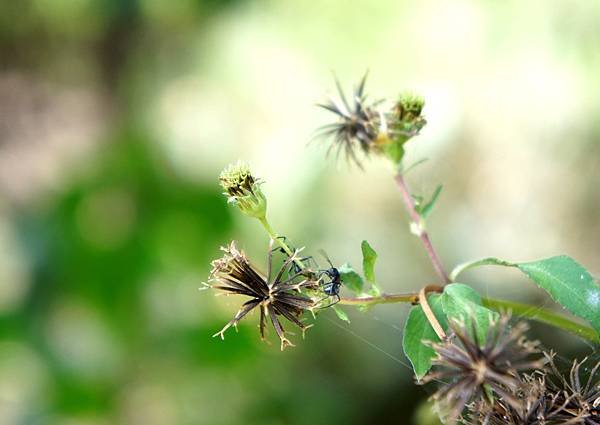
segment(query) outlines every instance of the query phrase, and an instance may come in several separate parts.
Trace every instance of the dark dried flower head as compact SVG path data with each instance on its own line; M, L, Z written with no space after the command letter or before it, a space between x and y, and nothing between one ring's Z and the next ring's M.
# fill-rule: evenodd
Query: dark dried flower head
M266 214L266 199L260 188L261 181L252 175L248 165L240 161L238 163L230 165L223 170L219 177L221 185L225 191L224 193L228 198L228 202L238 206L243 213L252 217L263 218Z
M443 383L437 392L433 396L441 409L447 416L447 423L454 423L470 403L497 397L517 409L521 406L514 394L520 387L519 371L537 369L543 365L542 361L529 359L531 355L539 352L535 343L526 342L522 336L528 328L525 323L519 323L510 329L508 316L502 316L490 324L485 343L480 342L477 336L474 319L470 321L474 329L467 329L464 324L451 323L452 334L445 342L431 345L438 354L433 364L439 367L423 379L424 382L438 381Z
M328 151L329 152L336 147L338 155L343 150L348 160L354 161L357 165L361 166L355 152L356 147L361 149L363 153L368 154L371 146L377 138L379 131L379 115L374 108L374 104L368 105L364 90L367 74L365 74L356 88L349 103L338 81L336 83L340 99L330 98L327 103L317 105L337 115L338 121L324 126L319 129L321 136L332 137L333 142Z
M264 341L266 334L266 320L270 320L281 342L281 349L293 345L286 337L286 333L279 317L285 318L301 329L303 333L309 327L300 320L302 313L307 310L311 311L315 306L315 301L299 292L304 289L314 289L316 283L305 278L301 274L293 272L292 262L297 258L298 251L292 256L288 257L281 267L275 273L272 266L272 258L273 250L269 251L268 270L268 276L264 277L256 268L251 265L243 251L238 250L233 240L228 247L221 248L225 253L223 257L212 262L212 269L209 282L213 288L227 295L242 295L249 298L242 306L231 321L227 323L223 329L214 335L223 338L226 330L232 326L236 326L249 312L258 307L260 312L260 319L259 326L261 337Z
M588 425L600 425L600 362L590 366L587 358L579 362L574 360L567 377L561 373L556 366L553 354L546 354L550 367L550 372L547 377L548 385L548 390L557 400L557 404L561 404L560 415L561 423Z
M538 371L533 374L522 375L520 387L514 394L520 403L516 406L508 403L501 398L495 399L492 403L482 400L469 405L468 423L474 425L478 424L495 425L536 425L565 424L560 419L561 406L557 399L554 395L547 392L544 371Z

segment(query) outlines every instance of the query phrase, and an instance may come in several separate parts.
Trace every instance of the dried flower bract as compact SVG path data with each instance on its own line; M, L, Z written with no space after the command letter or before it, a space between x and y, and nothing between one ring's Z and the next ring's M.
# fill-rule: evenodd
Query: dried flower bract
M560 419L566 424L600 425L600 361L590 366L587 358L580 361L574 360L567 376L561 373L556 366L553 354L546 354L550 367L550 371L547 376L548 386L548 392L553 394L561 408L559 414Z
M351 160L361 167L361 164L355 152L358 147L363 153L368 154L372 145L378 136L379 122L379 115L372 105L368 104L364 90L367 74L365 74L356 88L349 103L338 81L336 83L339 95L339 100L331 97L327 103L317 105L335 114L339 118L337 122L323 126L319 129L321 136L333 137L333 142L327 153L336 147L338 155L343 150L348 160Z
M482 424L489 425L539 425L562 424L566 422L560 422L560 415L561 407L555 395L547 392L545 380L545 374L542 369L531 374L522 375L519 389L514 394L519 404L511 404L500 398L495 400L491 403L483 400L470 404L467 424L476 425Z
M264 277L248 260L244 252L237 249L235 242L231 241L230 246L221 248L226 253L223 257L212 262L212 269L209 282L213 288L225 294L234 295L242 295L249 298L241 307L232 320L226 324L224 328L215 335L224 338L224 333L229 327L237 325L249 312L258 307L260 312L259 328L262 339L266 337L266 320L270 320L281 342L281 349L293 345L287 338L280 317L285 318L301 329L303 333L309 327L299 319L305 310L311 311L315 306L315 301L299 292L304 289L312 289L316 288L316 283L293 271L292 263L297 257L298 251L286 259L280 269L275 272L272 266L273 249L269 251L268 268L268 276Z

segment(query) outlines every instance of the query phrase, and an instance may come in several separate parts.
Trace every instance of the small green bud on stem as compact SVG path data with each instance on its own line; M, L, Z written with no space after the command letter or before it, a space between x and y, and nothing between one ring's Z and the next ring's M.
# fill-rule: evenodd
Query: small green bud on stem
M425 103L421 96L408 92L401 95L396 103L390 111L385 115L386 125L386 137L378 137L375 144L375 148L395 164L399 166L404 155L404 144L413 137L417 135L421 129L425 126L426 121L421 114Z
M413 93L407 92L400 95L400 97L395 107L395 111L397 115L398 120L407 123L414 122L415 120L422 119L421 113L425 103L424 98Z
M232 164L223 170L219 178L221 185L225 191L224 195L228 196L228 202L235 205L245 214L251 217L262 219L266 216L267 201L260 188L262 182L251 174L249 167L246 163L239 161L235 164Z

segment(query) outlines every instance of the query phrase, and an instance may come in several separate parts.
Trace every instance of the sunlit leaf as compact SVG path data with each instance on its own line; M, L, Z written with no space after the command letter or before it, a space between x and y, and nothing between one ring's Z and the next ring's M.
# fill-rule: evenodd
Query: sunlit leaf
M570 257L564 255L533 262L515 264L516 266L526 274L539 286L548 292L555 301L562 305L575 315L587 320L598 333L600 333L600 287L587 270Z
M370 245L366 240L362 240L361 247L363 258L363 271L364 275L368 282L372 283L376 281L375 278L374 268L377 257L377 253Z

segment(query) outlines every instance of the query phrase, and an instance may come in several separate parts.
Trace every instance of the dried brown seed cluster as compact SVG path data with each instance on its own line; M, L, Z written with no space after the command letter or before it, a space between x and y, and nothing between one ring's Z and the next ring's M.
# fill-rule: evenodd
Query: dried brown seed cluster
M521 403L515 395L521 386L520 371L537 369L543 366L543 362L539 358L532 361L531 356L538 353L537 344L524 341L523 335L527 329L526 323L520 323L511 328L508 326L509 316L503 316L491 324L485 342L478 340L476 329L467 329L465 325L454 322L450 325L452 333L446 341L432 346L438 354L433 364L438 367L423 379L423 383L435 381L443 383L433 397L437 403L447 423L455 423L468 404L500 398L511 407L519 410ZM475 321L471 321L474 327Z
M210 277L211 287L223 293L231 295L242 295L249 298L242 306L231 321L227 323L223 329L213 336L224 338L224 333L229 327L237 325L249 312L258 307L260 312L259 328L262 339L266 338L266 321L270 320L281 342L281 349L293 345L287 338L280 317L285 318L300 328L303 332L309 327L300 320L304 311L312 311L315 307L315 302L309 297L299 292L305 289L309 290L317 288L317 283L306 278L300 273L295 273L293 269L293 262L297 257L297 252L292 256L288 257L277 271L273 270L272 261L273 250L269 251L268 276L264 277L248 260L244 252L237 249L233 240L229 246L221 249L226 253L223 257L212 262L212 269Z
M557 400L552 394L548 394L546 390L545 376L542 372L538 371L531 374L525 374L521 376L521 383L514 395L518 402L508 403L503 398L497 398L491 401L482 400L469 406L469 410L465 423L474 425L478 424L497 425L546 425L564 423L558 421Z
M478 341L476 330L457 323L450 324L452 335L444 342L431 345L438 352L434 363L438 368L424 378L424 382L438 381L440 387L433 397L446 423L454 423L494 425L600 425L600 361L592 365L586 360L573 362L568 373L564 374L556 366L554 354L544 353L545 358L531 356L540 353L536 343L526 341L524 337L527 325L521 322L510 328L508 316L501 316L499 320L491 324L485 343Z
M546 378L547 384L546 393L552 395L556 400L557 417L565 423L588 425L600 425L600 373L600 361L591 367L587 358L580 361L574 360L567 376L561 373L556 366L553 354L546 354L549 361L549 371Z
M377 137L379 125L379 116L375 109L373 104L368 104L364 91L367 74L365 74L356 88L349 103L340 85L336 79L339 99L331 97L327 103L317 105L330 111L338 117L338 121L320 128L320 135L333 138L333 142L330 147L328 153L336 147L338 156L342 149L348 159L361 166L360 162L355 153L356 147L360 148L363 153L368 154L371 146Z
M482 402L469 406L468 423L473 424L504 425L565 425L569 424L588 425L600 425L600 380L597 374L600 368L600 361L593 366L586 366L588 362L585 358L582 362L574 361L566 377L555 365L554 355L546 353L548 361L548 367L533 374L523 376L521 385L516 394L519 400L518 406L509 405L501 398L492 402Z

